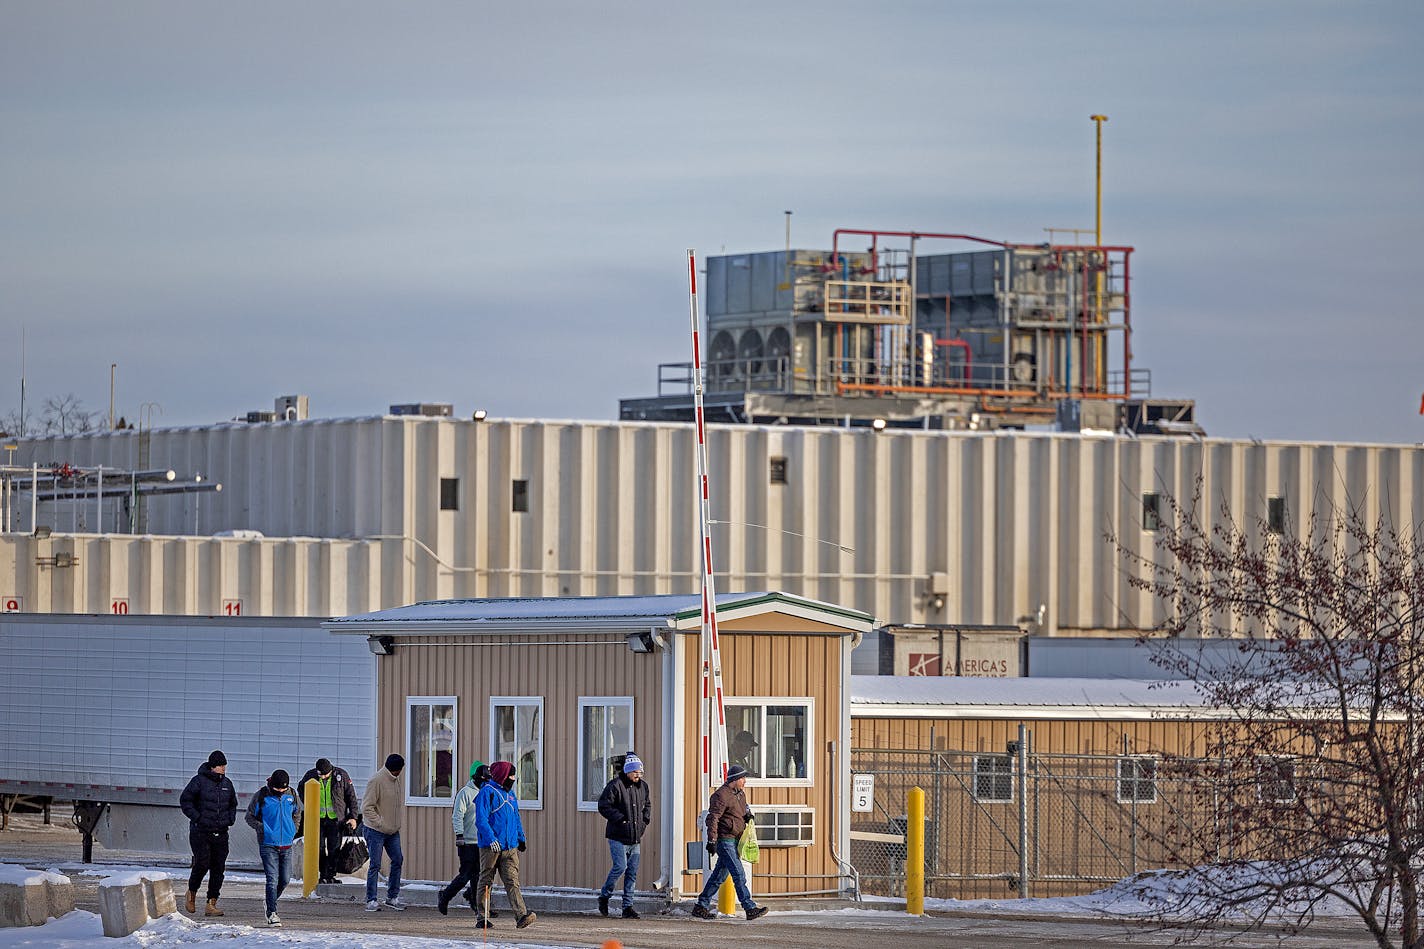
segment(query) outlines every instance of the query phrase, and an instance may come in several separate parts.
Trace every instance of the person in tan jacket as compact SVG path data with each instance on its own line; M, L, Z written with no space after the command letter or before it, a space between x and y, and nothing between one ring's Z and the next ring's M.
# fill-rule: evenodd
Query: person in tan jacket
M392 752L385 760L385 766L372 776L366 787L362 810L365 837L370 857L366 886L366 910L371 913L382 909L403 910L408 906L399 896L403 858L400 841L400 830L404 809L404 789L400 778L405 762L401 755ZM383 852L389 855L390 865L385 904L377 901L378 876Z

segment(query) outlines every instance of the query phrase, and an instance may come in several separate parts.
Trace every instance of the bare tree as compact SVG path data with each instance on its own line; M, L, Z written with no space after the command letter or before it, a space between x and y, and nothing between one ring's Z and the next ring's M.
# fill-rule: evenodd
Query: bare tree
M1196 868L1172 874L1176 895L1158 902L1162 915L1208 927L1227 922L1300 929L1324 911L1356 913L1377 946L1424 949L1420 917L1424 866L1424 622L1424 547L1417 524L1400 530L1382 520L1371 525L1357 511L1321 509L1305 520L1301 537L1281 523L1238 525L1224 509L1208 528L1200 515L1201 487L1185 506L1170 498L1152 555L1139 555L1117 542L1135 587L1159 597L1168 608L1163 630L1169 638L1233 636L1238 647L1227 662L1209 663L1203 650L1160 648L1154 656L1171 674L1193 680L1217 720L1208 730L1206 753L1194 759L1163 760L1162 768L1194 782L1196 820L1174 821L1160 832L1175 864Z
M45 399L40 424L40 433L46 435L57 435L62 436L85 433L98 430L98 414L85 409L82 402L73 393L62 396Z

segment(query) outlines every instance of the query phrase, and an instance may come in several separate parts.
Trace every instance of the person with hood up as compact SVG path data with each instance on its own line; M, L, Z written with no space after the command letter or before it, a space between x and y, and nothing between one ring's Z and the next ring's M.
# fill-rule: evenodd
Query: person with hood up
M291 788L289 773L279 768L269 778L264 786L252 798L246 813L245 822L256 831L266 883L265 896L266 919L270 927L280 927L282 923L276 911L277 902L290 880L291 848L302 824L302 810L299 800Z
M187 889L185 907L190 914L195 912L197 891L206 873L208 877L207 902L204 915L218 917L224 915L217 905L221 889L229 847L228 828L235 824L238 803L234 786L226 776L227 759L221 750L214 750L190 780L180 796L181 809L190 822L189 840L192 853L192 866Z
M400 831L405 807L404 790L400 777L406 761L398 752L386 756L384 767L376 772L368 782L363 800L363 825L370 861L366 884L366 912L376 912L384 907L394 910L405 910L408 904L399 897L403 859L400 837ZM377 901L378 879L383 852L390 857L390 873L387 883L387 895L383 905Z
M768 913L768 907L755 904L746 882L738 849L739 839L751 815L743 791L748 773L741 765L731 765L723 785L711 794L706 821L708 853L716 856L715 868L707 875L705 884L692 910L692 916L704 919L716 918L710 904L723 881L730 875L749 922Z
M477 840L480 851L480 874L475 892L481 908L476 923L477 928L489 929L490 888L498 871L515 914L518 928L525 928L537 920L537 916L526 908L520 888L519 853L525 851L526 845L517 799L513 792L515 768L509 761L496 761L490 767L490 781L481 788L476 796L475 813Z
M650 788L644 779L644 766L636 754L630 751L625 758L621 773L606 785L598 802L599 813L607 822L606 835L609 845L612 867L600 892L598 906L601 916L609 916L609 902L619 876L623 878L622 901L622 918L640 919L632 904L634 890L640 863L640 841L651 820Z
M438 893L437 908L442 915L448 914L449 903L461 888L473 883L479 876L480 854L475 816L475 801L480 789L489 779L489 767L477 760L470 765L470 779L456 794L452 804L452 825L459 864L459 868L454 878ZM474 898L471 890L471 909L474 910Z
M304 801L305 786L308 781L317 781L319 789L318 813L320 818L319 880L323 883L336 883L336 865L344 834L354 834L360 810L356 793L349 774L323 757L317 760L314 767L306 772L296 787L298 801Z

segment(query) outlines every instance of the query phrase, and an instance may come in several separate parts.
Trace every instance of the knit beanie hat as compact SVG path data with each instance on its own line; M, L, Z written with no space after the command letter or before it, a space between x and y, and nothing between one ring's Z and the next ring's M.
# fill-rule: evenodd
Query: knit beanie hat
M213 768L227 766L227 760L224 754L221 750L213 750L208 757L207 764Z
M483 767L483 763L479 760L474 760L470 766L469 775L471 779L475 778L480 768Z
M728 771L725 783L729 784L737 780L748 776L747 769L740 765L733 765Z
M323 757L317 760L315 767L317 774L323 776L329 775L334 770L329 759Z
M511 763L506 761L497 761L490 766L491 779L501 786L509 779L513 776L515 769Z
M405 762L404 758L398 753L390 753L385 760L385 768L389 771L394 774L399 772L403 769Z
M287 771L280 769L276 769L269 778L267 783L270 788L275 791L282 790L288 788L290 784L290 776Z
M626 757L623 769L623 774L630 774L636 771L643 771L644 767L642 762L635 753L630 751Z

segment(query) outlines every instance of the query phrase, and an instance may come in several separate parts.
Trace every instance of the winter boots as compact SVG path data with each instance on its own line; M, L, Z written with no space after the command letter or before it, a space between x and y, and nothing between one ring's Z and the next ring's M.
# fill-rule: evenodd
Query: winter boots
M196 898L197 894L193 891L190 890L186 892L185 907L186 911L190 914L194 914L196 911Z
M204 915L208 917L220 917L224 916L224 912L218 907L216 898L210 898L207 902Z

